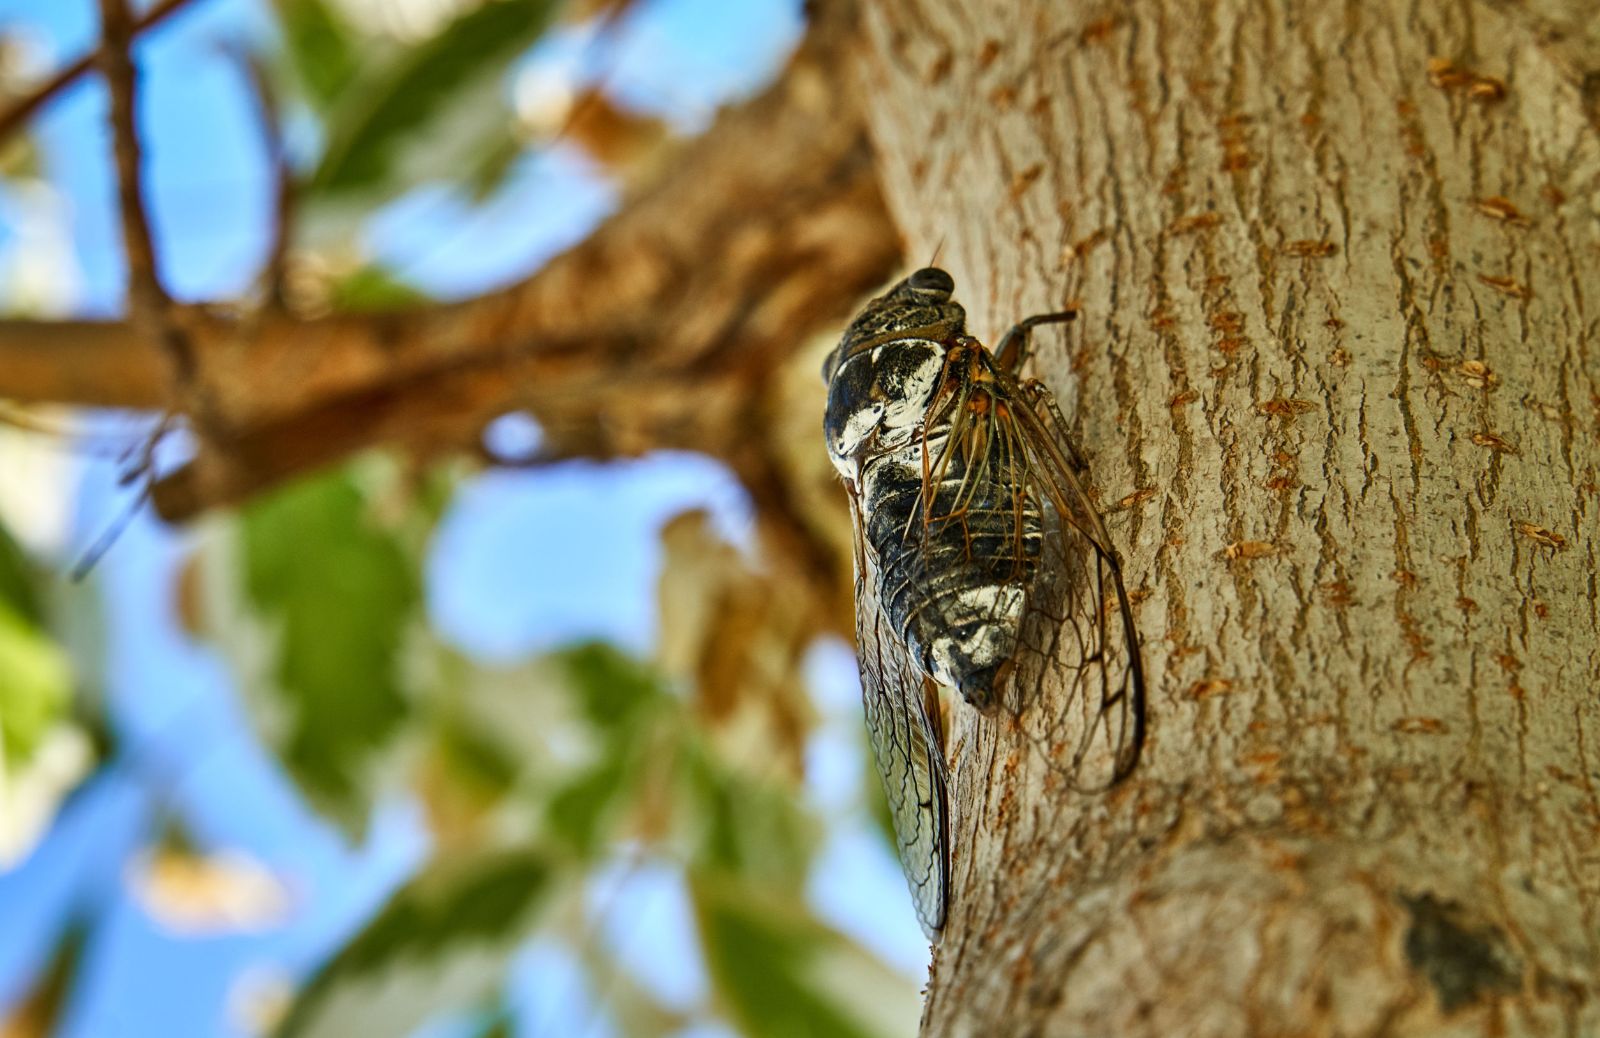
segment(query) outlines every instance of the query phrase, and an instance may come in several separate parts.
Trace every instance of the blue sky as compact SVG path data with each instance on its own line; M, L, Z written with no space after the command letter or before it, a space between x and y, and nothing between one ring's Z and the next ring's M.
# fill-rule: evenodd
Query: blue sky
M234 1034L224 1003L240 971L273 964L301 976L329 954L426 856L428 841L414 807L402 801L383 806L361 846L352 846L305 807L246 727L227 667L180 632L172 613L170 587L191 535L166 529L142 514L101 563L93 580L106 601L108 705L123 747L121 758L75 795L33 857L0 881L0 1006L24 991L70 915L89 911L100 919L63 1033L83 1037ZM743 493L727 473L703 458L669 455L616 465L575 464L538 472L488 472L466 485L438 533L429 566L428 608L438 629L461 649L501 662L580 636L601 636L642 651L652 642L660 521L688 507L707 507L735 540L749 523ZM151 209L166 283L182 299L224 298L249 286L268 242L270 181L246 85L224 47L260 40L271 24L255 0L198 0L138 48L146 76L142 110ZM517 277L584 234L616 204L614 192L572 154L524 159L491 203L475 208L439 188L425 188L392 203L367 230L367 247L409 279L442 296L466 295ZM758 88L792 46L802 28L794 1L644 0L603 76L619 97L688 131L705 127L718 103ZM811 894L825 915L911 973L927 957L892 858L852 807L861 749L853 659L842 644L813 653L812 682L828 720L812 749L811 793L823 808L843 818L823 854ZM184 940L165 933L127 893L123 872L162 818L171 813L208 846L241 848L294 880L298 909L288 924L259 934ZM88 81L53 104L35 124L50 178L69 202L71 238L82 281L75 312L108 315L120 311L122 267L102 88ZM682 886L669 871L644 869L620 877L603 929L615 948L663 998L687 1004L701 994ZM565 1034L591 1024L586 998L552 949L533 946L514 964L513 1000L526 1033ZM0 0L0 31L22 27L52 66L85 51L96 35L95 0ZM74 544L90 541L123 506L109 465L84 463ZM540 543L602 544L601 564L574 580L573 558L525 551ZM559 37L542 45L550 61L578 52ZM427 1033L441 1037L461 1028L446 1019ZM9 233L0 204L0 249Z

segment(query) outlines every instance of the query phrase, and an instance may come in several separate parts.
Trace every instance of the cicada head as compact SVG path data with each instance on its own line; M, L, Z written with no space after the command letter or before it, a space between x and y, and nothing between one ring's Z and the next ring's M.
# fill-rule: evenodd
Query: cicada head
M839 344L825 361L822 373L824 381L831 383L845 361L884 342L903 337L945 339L964 330L965 309L951 299L954 288L953 278L943 269L928 267L914 272L868 303L847 328Z
M869 303L857 316L823 366L823 376L830 386L824 431L835 466L848 478L855 458L868 447L889 448L905 441L921 420L937 386L947 341L964 330L964 309L950 299L955 283L946 271L930 267L915 272Z

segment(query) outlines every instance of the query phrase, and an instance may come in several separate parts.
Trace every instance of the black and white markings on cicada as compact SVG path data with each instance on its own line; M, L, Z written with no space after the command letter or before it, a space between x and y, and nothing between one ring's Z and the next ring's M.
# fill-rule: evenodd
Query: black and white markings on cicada
M1073 311L1030 317L1010 330L993 353L968 333L950 274L932 267L918 270L864 307L823 366L829 390L824 429L829 451L849 493L855 530L858 651L870 740L891 808L901 856L918 914L931 939L944 927L948 893L950 820L938 685L952 686L978 710L1019 709L1048 681L1065 691L1066 712L1041 726L1046 757L1078 791L1104 790L1126 776L1137 763L1144 736L1144 687L1137 636L1115 549L1079 478L1083 468L1054 399L1040 382L1019 377L1034 327L1071 320Z

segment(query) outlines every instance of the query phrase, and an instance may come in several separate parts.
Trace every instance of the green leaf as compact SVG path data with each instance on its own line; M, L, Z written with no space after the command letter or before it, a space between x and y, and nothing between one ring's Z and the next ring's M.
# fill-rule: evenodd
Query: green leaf
M719 877L691 876L691 893L706 960L720 1006L749 1038L859 1038L912 1033L918 1017L918 997L910 979L894 971L846 937L811 917L797 899L760 894Z
M366 803L357 802L362 769L400 726L407 710L398 658L421 597L415 565L392 532L378 528L349 470L303 482L256 504L242 515L245 580L250 600L279 633L274 679L289 715L279 742L279 754L308 793L336 815L364 814Z
M8 604L21 618L36 626L44 626L44 615L37 582L37 571L4 525L0 522L0 603Z
M708 873L720 874L797 896L802 893L813 852L821 841L817 821L806 813L791 789L734 772L691 743L681 755L687 780L688 812L699 814L699 837L693 852L696 867Z
M615 817L616 809L629 793L627 780L629 769L623 752L612 750L601 763L577 779L561 787L551 796L546 809L546 823L552 835L566 842L576 854L585 859L593 859L603 847L608 830L607 823Z
M343 950L329 969L355 974L379 970L390 962L414 956L426 958L451 945L478 943L496 945L519 932L523 913L535 904L550 878L550 868L543 855L526 847L494 852L479 860L437 866L417 878L396 894L375 920Z
M557 6L554 0L491 0L457 18L438 34L402 55L386 73L332 117L328 148L311 184L314 191L333 193L378 186L395 178L401 150L408 147L423 160L458 154L457 142L467 137L480 141L479 126L499 126L501 133L510 133L511 116L501 96L500 84L511 63L544 33ZM481 146L474 146L472 154L482 154Z
M278 1033L283 1038L361 1034L408 1034L440 1010L478 1003L499 988L510 953L532 933L554 874L545 857L534 849L503 848L463 860L434 865L397 892L374 920L312 979L296 1000Z
M559 653L558 660L565 668L586 715L602 731L616 733L629 731L650 707L666 702L668 697L659 676L647 666L610 645L595 642L582 644Z
M492 799L497 799L510 791L518 780L520 762L513 757L510 750L494 734L480 730L468 719L447 719L436 723L437 748L441 758L449 767L452 775L459 781Z
M421 290L397 277L393 272L380 265L367 265L334 283L330 296L330 304L335 311L355 312L393 310L426 302L428 297Z
M20 615L8 603L0 602L0 743L6 765L12 769L27 762L49 731L66 717L71 698L72 678L71 669L65 654L43 631Z
M506 180L527 147L527 142L516 136L508 134L485 140L483 149L477 154L466 156L464 185L471 201L478 204L488 201Z
M289 64L314 106L324 110L338 99L353 79L359 67L355 41L349 28L332 8L321 0L278 0L277 5L285 37Z
M621 803L631 798L637 784L636 759L650 720L662 716L662 710L673 703L653 670L613 647L602 643L586 643L557 654L555 659L577 699L576 706L601 735L600 760L576 778L559 787L547 802L546 821L552 834L566 842L581 858L592 858L603 849Z

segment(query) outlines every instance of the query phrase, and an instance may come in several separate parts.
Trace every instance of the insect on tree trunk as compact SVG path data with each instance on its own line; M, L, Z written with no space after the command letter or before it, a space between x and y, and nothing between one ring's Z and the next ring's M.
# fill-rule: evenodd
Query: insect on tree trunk
M975 333L989 342L1020 316L1077 305L1077 324L1039 334L1032 369L1063 399L1134 600L1150 688L1150 737L1133 778L1098 798L1068 792L1044 761L1055 688L1012 724L955 708L950 915L933 964L924 1033L1101 1036L1600 1034L1600 592L1596 588L1600 463L1598 40L1584 36L1583 5L1481 2L1305 4L1246 0L995 5L981 0L870 4L859 68L888 198L917 264L940 244Z

